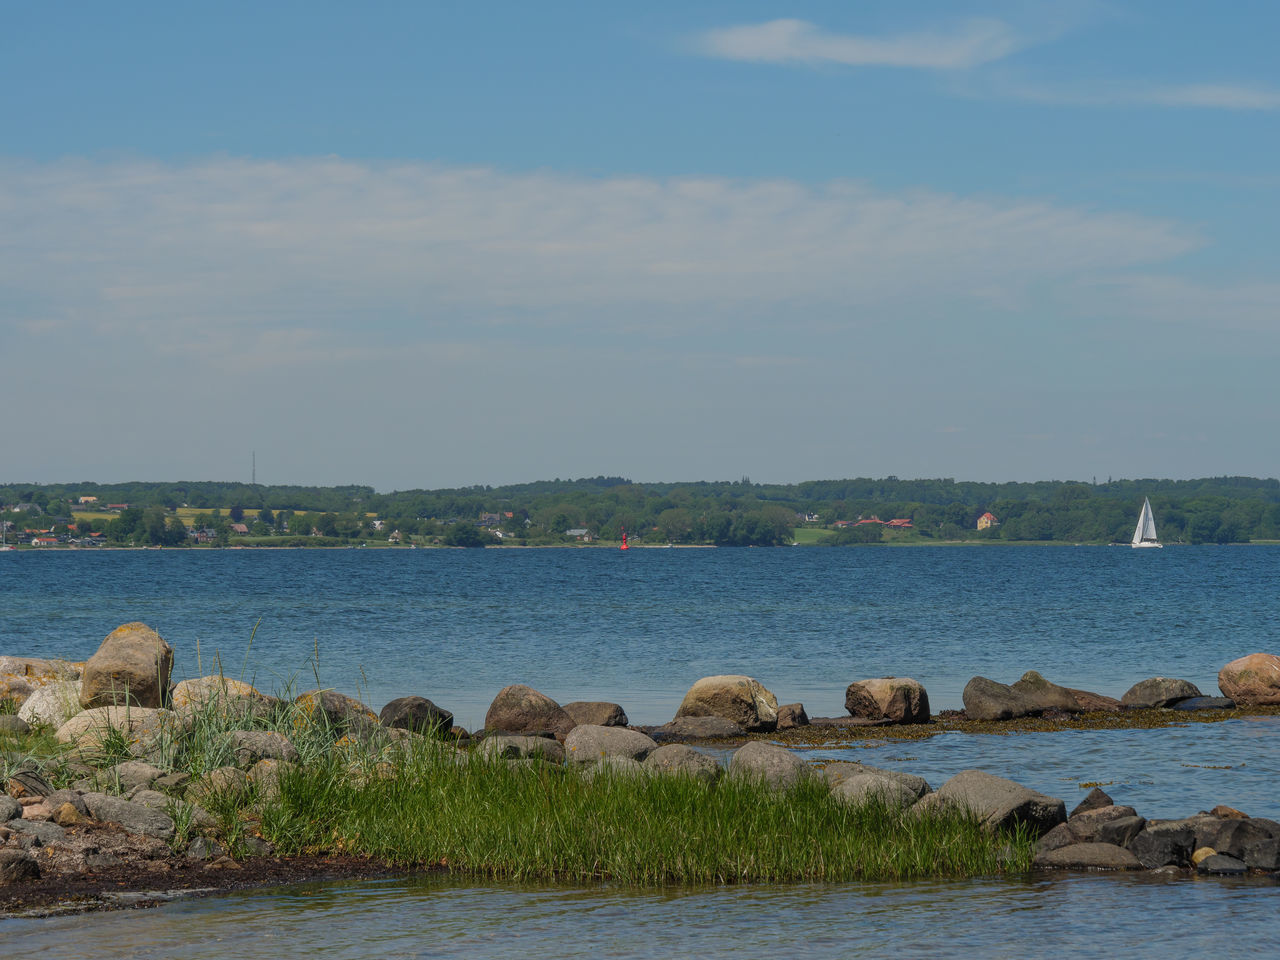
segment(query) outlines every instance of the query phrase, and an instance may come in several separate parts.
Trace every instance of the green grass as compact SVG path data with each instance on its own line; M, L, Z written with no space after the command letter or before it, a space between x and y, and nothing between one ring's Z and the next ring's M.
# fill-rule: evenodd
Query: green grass
M801 527L793 528L793 539L796 544L804 546L817 545L830 537L832 532L825 528L814 525L808 525Z
M344 765L314 766L283 779L280 802L263 813L262 833L283 852L362 854L404 864L438 864L460 874L517 880L608 881L631 885L876 880L987 875L1029 868L1032 843L1026 835L989 835L972 818L957 814L911 815L878 802L851 808L832 799L825 784L814 778L782 793L755 782L726 778L712 785L686 777L604 775L588 780L573 770L543 764L515 765L470 756L460 763L443 748L429 746L401 753L379 776L353 777Z

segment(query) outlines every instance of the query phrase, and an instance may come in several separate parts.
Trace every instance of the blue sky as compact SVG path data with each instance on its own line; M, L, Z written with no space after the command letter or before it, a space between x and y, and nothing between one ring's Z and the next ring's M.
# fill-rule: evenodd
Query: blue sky
M650 480L751 478L771 481L886 474L991 480L1277 473L1274 372L1280 349L1280 281L1276 278L1280 85L1273 49L1280 9L1269 3L951 3L457 4L0 4L0 347L9 481L246 478L252 450L263 483L369 483L384 490L612 473Z

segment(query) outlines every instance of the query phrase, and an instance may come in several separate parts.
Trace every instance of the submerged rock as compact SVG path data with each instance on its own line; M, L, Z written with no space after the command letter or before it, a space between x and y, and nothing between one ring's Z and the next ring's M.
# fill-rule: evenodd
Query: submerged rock
M1037 853L1032 864L1035 868L1092 870L1140 870L1143 865L1134 854L1122 847L1103 842L1083 842L1069 845Z
M659 727L645 728L645 732L657 741L668 740L729 739L742 737L745 732L739 725L723 717L707 716L703 717L678 717Z

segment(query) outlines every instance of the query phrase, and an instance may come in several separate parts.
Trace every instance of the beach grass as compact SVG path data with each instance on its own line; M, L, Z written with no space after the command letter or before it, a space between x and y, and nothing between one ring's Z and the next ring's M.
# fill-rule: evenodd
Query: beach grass
M850 807L832 798L826 785L814 777L781 791L755 781L725 777L714 783L676 775L630 775L605 771L588 779L574 769L536 762L491 760L432 745L416 745L358 775L342 762L300 768L282 779L280 800L263 811L262 832L281 852L362 854L396 863L441 866L459 874L523 881L607 881L630 885L893 880L990 875L1028 870L1034 844L1026 834L989 834L971 817L954 811L915 815L877 800Z

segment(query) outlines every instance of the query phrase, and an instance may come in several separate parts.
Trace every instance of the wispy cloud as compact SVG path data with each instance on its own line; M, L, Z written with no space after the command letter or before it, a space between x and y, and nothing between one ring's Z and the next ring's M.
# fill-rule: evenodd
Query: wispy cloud
M1221 83L1204 83L1157 85L1122 80L1108 85L1050 85L1005 81L988 88L983 93L1009 98L1039 103L1072 106L1150 106L1237 111L1280 111L1280 91L1269 87Z
M779 19L763 23L734 26L709 30L700 38L699 47L706 54L724 59L759 62L813 64L831 63L855 66L883 66L939 70L961 70L1000 60L1026 45L1028 41L1006 23L992 19L972 19L961 22L953 30L876 36L829 32L804 20Z

